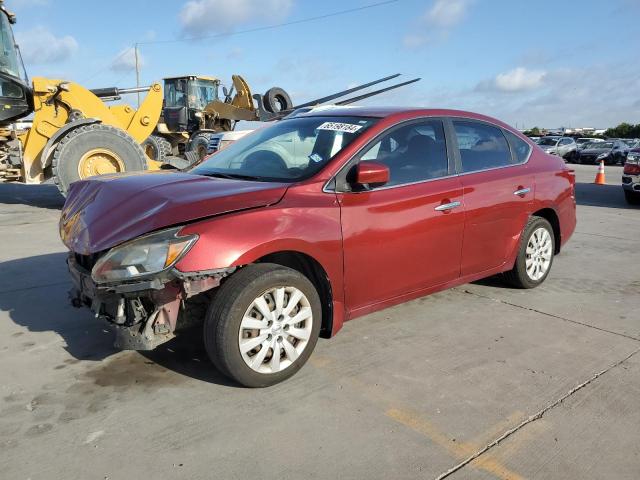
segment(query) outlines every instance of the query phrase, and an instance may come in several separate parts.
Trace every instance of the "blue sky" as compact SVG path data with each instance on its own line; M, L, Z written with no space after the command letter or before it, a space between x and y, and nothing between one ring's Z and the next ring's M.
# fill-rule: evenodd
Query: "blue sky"
M135 86L131 46L141 41L142 84L173 75L195 73L216 76L228 84L232 73L242 74L257 93L276 85L285 88L298 103L399 71L409 77L423 77L421 82L367 102L377 104L461 108L491 115L518 126L575 127L584 126L607 127L623 121L640 123L640 73L639 50L640 0L567 0L563 1L471 0L400 0L360 11L260 32L238 33L245 30L304 19L378 3L384 0L190 0L112 0L108 2L65 0L5 0L5 4L19 16L15 30L30 76L42 75L76 81L88 87ZM198 40L183 39L237 32L230 36Z

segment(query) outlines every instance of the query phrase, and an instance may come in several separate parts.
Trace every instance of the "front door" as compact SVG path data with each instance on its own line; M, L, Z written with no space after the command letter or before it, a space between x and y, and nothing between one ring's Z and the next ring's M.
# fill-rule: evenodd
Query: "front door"
M430 119L410 122L396 127L376 140L356 161L374 161L385 164L390 169L390 181L384 186L363 191L344 191L337 194L340 202L344 257L345 297L347 308L352 314L374 304L456 279L459 275L464 217L460 179L452 174L454 164L449 164L442 120Z

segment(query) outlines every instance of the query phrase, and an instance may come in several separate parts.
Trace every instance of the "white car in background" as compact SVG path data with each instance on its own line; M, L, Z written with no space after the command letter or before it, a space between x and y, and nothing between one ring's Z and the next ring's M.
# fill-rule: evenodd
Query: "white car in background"
M207 155L209 155L225 148L230 144L249 134L256 129L247 129L249 130L229 131L217 133L211 136L210 139L207 150Z
M578 157L578 151L576 143L572 137L554 136L544 136L536 143L547 153L557 155L570 162L575 162Z

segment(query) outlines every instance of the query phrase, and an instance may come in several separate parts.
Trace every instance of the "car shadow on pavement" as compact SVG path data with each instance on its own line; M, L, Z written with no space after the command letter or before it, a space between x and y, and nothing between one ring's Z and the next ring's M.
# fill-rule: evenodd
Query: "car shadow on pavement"
M202 326L197 326L180 332L175 338L151 351L138 352L148 359L161 366L176 373L198 380L214 384L230 387L242 388L241 385L226 377L219 372L210 360L206 352L202 336Z
M65 199L54 184L48 184L30 185L15 183L0 183L0 203L7 204L20 204L32 206L40 208L61 209L64 203Z
M66 268L66 253L60 252L0 262L0 318L6 313L14 323L25 328L30 332L54 332L62 338L65 343L63 347L75 360L102 361L119 352L113 345L114 337L113 331L105 322L95 319L89 308L73 308L68 299L68 292L72 285ZM240 386L219 373L208 357L204 347L201 326L181 332L173 339L151 351L138 353L149 360L173 372L202 381L232 387ZM39 339L50 348L51 337L28 337L16 334L14 344L10 348L29 349L37 347Z
M630 205L626 202L621 185L613 185L607 184L603 185L599 185L592 183L578 183L576 185L576 201L578 205L626 209L639 208Z
M102 323L95 320L89 311L73 308L70 304L67 293L71 286L65 263L66 254L61 252L23 258L0 262L0 312L5 312L14 323L26 328L31 332L56 332L66 343L64 348L74 359L87 360L101 360L117 352L112 345L111 333L107 331ZM43 343L48 343L50 339L42 337L33 338L43 338ZM29 347L37 347L37 342Z

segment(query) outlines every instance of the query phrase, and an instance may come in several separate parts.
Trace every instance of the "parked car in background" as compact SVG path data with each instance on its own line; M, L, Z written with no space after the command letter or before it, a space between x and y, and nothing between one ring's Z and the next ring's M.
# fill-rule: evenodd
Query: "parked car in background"
M545 136L540 139L538 145L547 153L559 156L570 162L574 162L578 157L576 141L571 137L553 136Z
M601 161L608 165L624 164L629 148L627 144L619 140L609 140L602 142L598 142L587 144L582 150L578 152L578 163L585 164L595 164Z
M309 358L320 335L330 337L340 330L344 321L418 297L499 273L515 288L534 288L548 276L555 256L573 233L576 224L575 175L559 157L546 154L516 130L495 119L466 111L353 107L322 112L309 112L268 126L238 140L188 171L96 176L72 184L61 215L60 236L69 250L68 265L74 284L72 304L89 306L116 330L116 346L127 349L150 349L169 340L184 327L202 324L205 348L219 371L245 386L260 387L275 384L295 374Z
M626 200L629 204L640 205L640 148L636 148L629 151L624 167L622 178L622 186Z
M622 139L623 142L628 146L629 150L633 149L638 148L640 147L640 139Z
M591 143L603 142L604 140L603 139L591 138L578 138L577 140L576 138L576 143L578 151L580 151L584 149L586 145L590 144Z

